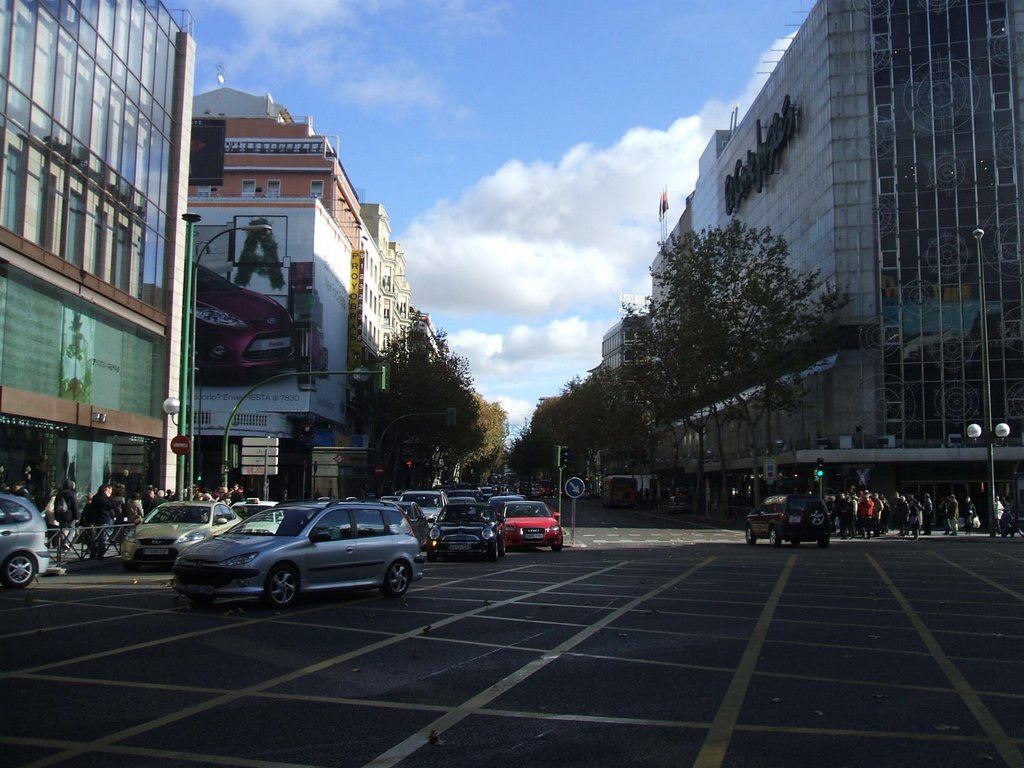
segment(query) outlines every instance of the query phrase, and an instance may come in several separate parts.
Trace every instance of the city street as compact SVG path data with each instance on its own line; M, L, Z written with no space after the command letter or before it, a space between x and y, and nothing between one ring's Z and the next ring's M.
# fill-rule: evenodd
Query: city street
M977 536L838 541L827 547L746 545L737 524L723 527L707 519L648 511L605 510L583 501L576 512L574 545L562 551L511 551L499 562L434 562L404 598L389 601L377 592L316 596L283 613L268 610L255 601L226 601L202 608L174 596L167 571L126 574L116 560L69 565L67 575L44 577L27 591L0 591L3 649L0 696L6 705L0 732L3 766L332 766L546 766L853 767L1024 766L1024 540ZM563 502L563 522L570 528L571 506Z

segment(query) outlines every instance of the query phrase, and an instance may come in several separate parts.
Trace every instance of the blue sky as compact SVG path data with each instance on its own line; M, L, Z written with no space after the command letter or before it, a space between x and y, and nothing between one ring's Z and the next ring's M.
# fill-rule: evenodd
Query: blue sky
M514 434L529 418L539 398L558 394L565 384L600 363L602 334L620 317L620 295L650 293L649 269L661 233L657 211L662 189L668 188L670 227L678 217L697 177L697 161L715 128L728 128L730 112L739 105L741 117L786 43L813 4L809 0L639 0L630 4L605 0L201 0L191 9L197 46L196 93L213 90L221 73L227 86L255 94L270 94L295 116L310 116L317 132L339 137L342 163L364 202L383 202L405 251L414 307L429 314L457 353L468 359L476 388L486 399L504 404Z

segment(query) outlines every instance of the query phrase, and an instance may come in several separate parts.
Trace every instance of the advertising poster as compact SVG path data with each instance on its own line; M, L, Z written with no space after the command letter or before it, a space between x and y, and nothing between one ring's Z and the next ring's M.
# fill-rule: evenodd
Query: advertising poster
M247 390L256 387L238 413L266 411L341 420L345 394L344 377L323 375L327 370L343 368L347 350L345 326L348 310L348 295L344 281L348 268L348 249L331 252L332 239L316 236L318 219L314 210L284 214L234 215L224 226L196 227L196 253L201 255L196 266L194 323L196 388L201 410L219 414L211 421L221 424ZM269 224L271 231L246 231L242 228ZM217 233L234 227L236 231L215 240ZM262 387L258 383L277 376Z

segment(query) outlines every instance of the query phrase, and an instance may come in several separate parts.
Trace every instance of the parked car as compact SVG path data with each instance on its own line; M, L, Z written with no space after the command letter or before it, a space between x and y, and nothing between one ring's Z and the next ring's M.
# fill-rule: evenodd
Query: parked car
M506 548L527 548L550 546L553 551L562 551L564 542L563 533L557 513L552 511L544 501L506 501L502 509L504 520L504 540Z
M173 589L202 604L223 597L259 597L271 607L284 608L293 604L304 592L377 587L387 596L396 597L405 593L412 582L422 578L423 555L408 519L401 510L383 503L342 502L316 505L278 507L259 511L225 534L190 548L175 562Z
M761 538L766 538L777 548L785 541L791 542L794 546L803 541L816 541L819 547L829 547L833 526L832 519L823 499L818 495L807 493L797 493L767 497L759 508L748 513L745 525L745 537L748 544L753 545Z
M438 490L406 490L400 496L401 500L408 501L415 501L419 506L423 514L432 522L436 519L441 510L448 502L448 498L445 492Z
M507 502L518 501L524 501L528 498L522 494L500 494L498 495L492 495L486 502L493 511L500 512Z
M38 574L49 570L49 553L46 542L47 526L45 519L31 500L18 495L0 494L0 571L0 583L9 588L24 588L31 584Z
M170 566L181 553L195 544L224 532L240 521L241 517L226 504L219 501L170 501L155 507L135 528L127 528L122 546L122 557L125 571L136 572L144 565Z
M504 527L500 512L493 509L489 504L480 502L449 504L444 507L430 529L430 539L427 550L427 560L434 561L438 556L459 555L483 555L492 562L505 555Z

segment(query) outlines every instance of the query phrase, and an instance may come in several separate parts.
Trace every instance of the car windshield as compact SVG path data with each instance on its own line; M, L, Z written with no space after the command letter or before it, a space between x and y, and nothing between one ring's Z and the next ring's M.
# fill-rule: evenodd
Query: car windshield
M545 506L537 504L525 504L509 503L505 505L504 511L506 517L536 517L547 518L551 516L549 509Z
M211 510L209 506L177 506L163 505L151 511L143 521L145 523L168 524L194 524L199 525L209 523Z
M494 518L492 512L486 505L478 504L460 504L446 506L438 517L436 522L445 523L470 524L474 523L479 524L492 522Z

